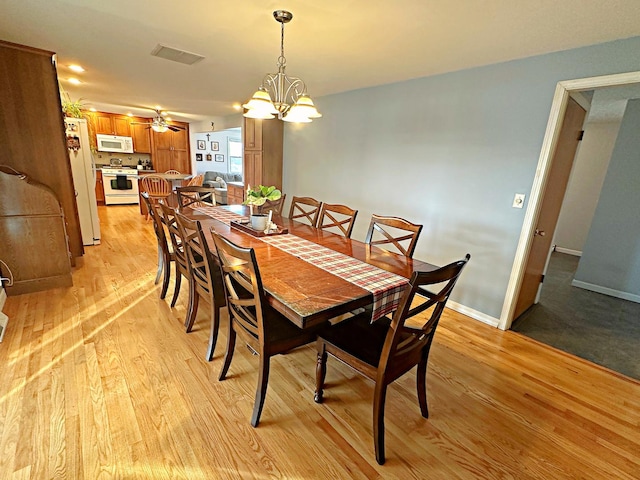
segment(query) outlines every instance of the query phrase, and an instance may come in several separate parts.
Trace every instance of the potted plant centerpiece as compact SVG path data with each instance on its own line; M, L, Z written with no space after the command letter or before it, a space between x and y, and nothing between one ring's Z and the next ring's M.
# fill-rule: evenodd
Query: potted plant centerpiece
M269 186L269 187L261 185L253 189L249 185L248 187L245 200L242 204L249 205L251 210L250 219L252 228L262 231L266 229L268 225L268 218L267 214L262 212L263 205L268 201L273 201L281 198L281 192L274 186Z

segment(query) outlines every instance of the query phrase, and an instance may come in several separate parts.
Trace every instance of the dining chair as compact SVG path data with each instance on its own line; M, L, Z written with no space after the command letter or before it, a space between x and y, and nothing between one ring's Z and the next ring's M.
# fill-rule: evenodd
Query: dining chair
M186 187L179 187L176 189L178 201L178 208L181 209L185 207L210 206L216 206L215 193L215 189L210 187L194 186L188 186Z
M313 342L319 327L310 329L300 329L285 317L270 306L266 299L259 270L253 248L240 247L212 231L218 257L222 268L229 318L228 342L223 364L218 380L224 380L232 361L237 336L260 356L258 381L251 424L254 428L258 426L266 395L270 366L270 357L287 352L297 347Z
M281 215L286 197L286 194L282 194L278 200L271 200L273 201L268 200L262 205L260 209L263 213L267 213L271 210L275 214Z
M316 226L319 229L335 229L347 238L350 238L354 224L358 211L344 205L322 203Z
M397 250L408 258L412 257L416 247L417 241L423 227L423 225L415 224L398 217L390 217L373 214L370 223L368 231L364 242L368 245L372 245L393 244ZM384 238L373 240L379 234ZM408 244L403 242L409 240Z
M293 220L299 220L306 219L314 228L316 225L322 203L310 197L300 197L294 196L291 203L289 214L289 218Z
M190 179L187 184L187 186L203 186L204 174L198 174Z
M154 204L158 204L167 199L172 192L171 183L163 178L156 175L144 175L141 181L141 185L143 192L147 192L149 195L149 201ZM145 219L149 218L149 214L148 210Z
M182 276L189 282L190 280L190 274L187 256L184 247L184 242L182 238L182 233L179 229L176 218L176 213L175 209L169 206L164 203L160 203L161 220L164 227L168 233L176 267L176 276L174 284L174 291L171 303L172 309L175 305L180 291ZM192 301L190 288L190 296L188 304L187 320L189 317L189 308L191 308Z
M142 192L141 194L153 223L158 245L158 268L155 283L157 285L162 274L163 280L160 298L165 299L170 279L171 264L175 259L167 241L165 229L161 217L161 213L158 211L159 207L149 201L149 196L147 192Z
M173 169L171 169L164 172L166 174L173 175L177 175L181 174L181 172L177 170Z
M191 331L197 314L200 297L204 298L209 303L211 310L211 324L209 344L206 356L207 360L212 361L217 341L220 319L220 311L226 304L220 264L209 248L202 229L201 223L190 219L180 213L176 213L178 228L181 230L184 248L186 252L190 273L190 301L189 315L186 320L185 325L187 332Z
M399 306L392 318L384 317L371 324L371 316L366 312L320 331L317 342L316 389L314 398L317 403L323 402L323 389L326 373L326 363L328 353L375 382L373 404L373 432L376 460L381 465L385 462L384 441L384 414L387 386L417 365L416 380L418 400L422 416L428 418L426 382L427 363L430 349L437 326L447 301L464 267L471 257L468 253L463 259L432 271L414 272L404 293ZM405 323L408 318L412 318L411 327ZM430 309L428 313L416 318L417 315ZM427 290L428 286L439 289L435 291ZM414 325L419 319L421 326Z

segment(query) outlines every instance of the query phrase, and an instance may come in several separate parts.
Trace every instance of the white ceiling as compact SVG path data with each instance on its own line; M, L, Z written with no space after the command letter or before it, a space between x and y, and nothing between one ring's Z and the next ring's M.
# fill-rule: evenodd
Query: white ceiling
M392 1L358 0L187 0L0 0L0 39L57 52L60 82L71 97L101 110L150 116L152 112L135 107L159 106L173 113L172 118L193 121L235 113L232 105L245 102L261 82L264 73L275 71L280 41L279 24L271 17L275 9L291 10L295 18L285 28L285 52L288 63L287 74L303 78L312 97L415 78L640 35L640 0L462 0L398 0ZM204 55L205 59L192 67L150 56L157 43ZM73 74L67 66L77 62L87 69L83 75ZM73 75L85 82L75 87L65 80Z

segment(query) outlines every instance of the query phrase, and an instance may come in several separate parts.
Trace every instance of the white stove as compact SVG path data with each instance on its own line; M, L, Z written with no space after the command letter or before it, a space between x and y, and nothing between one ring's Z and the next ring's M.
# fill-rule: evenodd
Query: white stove
M139 204L138 173L137 169L119 166L102 167L103 186L105 195L105 205L124 204Z

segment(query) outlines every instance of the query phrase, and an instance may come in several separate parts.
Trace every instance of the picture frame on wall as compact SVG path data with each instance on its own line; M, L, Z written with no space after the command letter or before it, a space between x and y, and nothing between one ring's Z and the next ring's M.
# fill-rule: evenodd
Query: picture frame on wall
M196 155L196 161L203 161L203 155L199 153L197 154Z
M215 141L212 141L211 144L211 151L219 151L219 142Z
M212 159L212 154L207 154L206 156L206 160L209 161L213 160Z
M224 155L222 154L216 154L215 157L215 161L218 162L224 162Z
M205 140L197 140L197 149L200 150L205 150L206 148L206 144Z

